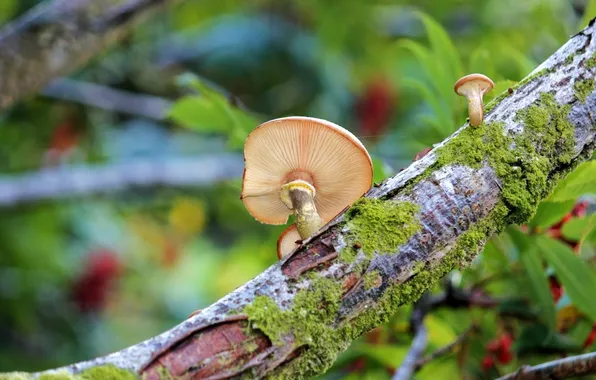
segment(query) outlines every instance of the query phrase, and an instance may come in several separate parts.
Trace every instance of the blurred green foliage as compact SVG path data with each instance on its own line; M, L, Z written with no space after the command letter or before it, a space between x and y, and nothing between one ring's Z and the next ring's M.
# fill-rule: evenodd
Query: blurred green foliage
M72 76L78 80L176 100L166 119L158 122L41 96L22 102L0 116L0 181L14 180L13 174L40 171L53 165L108 165L138 158L154 159L241 152L245 136L262 121L289 115L304 115L329 119L355 132L373 156L376 183L408 165L416 153L443 140L466 121L466 101L453 93L453 84L461 75L481 71L496 81L495 89L484 98L486 103L524 77L596 15L596 1L540 0L459 0L291 1L187 0L148 23L139 26L130 37ZM204 307L249 280L276 261L275 241L286 226L264 226L252 219L239 199L241 178L185 189L158 186L105 194L0 206L0 371L45 369L101 355L144 340L184 320L195 309ZM431 361L415 374L415 379L489 378L568 353L593 350L594 344L586 341L596 317L593 303L596 221L593 215L596 169L593 161L582 166L559 185L526 227L512 229L491 240L469 269L454 272L433 288L434 294L444 292L447 284L499 299L498 308L438 308L424 320L430 336L426 354L450 343L473 324L479 328L451 353ZM358 339L322 379L388 379L406 354L412 340L408 322L413 305L404 306L391 321ZM0 1L0 25L30 9L37 1ZM488 346L509 335L515 342L508 352L493 353ZM493 358L494 366L486 366L486 357Z

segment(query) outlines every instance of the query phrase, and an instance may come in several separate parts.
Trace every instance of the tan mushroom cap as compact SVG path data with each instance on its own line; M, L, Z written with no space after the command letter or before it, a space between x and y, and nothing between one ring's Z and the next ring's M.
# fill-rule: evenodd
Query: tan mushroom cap
M277 241L277 253L278 259L282 258L291 252L300 245L295 242L302 240L298 232L295 224L292 224L286 229L281 233Z
M482 95L483 94L489 91L494 87L494 83L491 79L484 75L476 73L467 75L461 78L455 83L454 87L454 91L459 95L465 96L470 90L479 89Z
M326 223L369 190L372 184L373 172L371 159L362 143L351 133L338 125L321 119L294 116L272 120L262 124L254 129L247 138L244 149L245 166L241 198L250 214L260 222L268 224L285 224L292 212L280 199L281 186L294 180L301 179L311 183L316 190L315 203L320 216Z

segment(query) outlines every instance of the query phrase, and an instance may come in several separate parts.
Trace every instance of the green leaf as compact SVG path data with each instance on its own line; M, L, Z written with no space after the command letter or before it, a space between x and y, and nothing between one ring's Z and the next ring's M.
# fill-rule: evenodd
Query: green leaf
M556 324L556 314L555 305L550 290L547 277L541 261L537 253L536 248L529 236L517 229L512 228L507 231L519 252L519 259L525 270L529 278L534 298L538 303L541 312L540 319L548 326L551 331L554 331Z
M572 210L576 202L574 198L570 200L561 202L556 202L542 201L539 205L536 213L529 223L530 226L534 228L547 228L557 223L567 214Z
M420 19L424 26L427 34L430 45L432 64L435 65L435 74L430 78L433 82L438 90L440 99L446 104L449 110L457 109L456 105L458 101L462 101L453 93L453 85L459 78L463 76L463 69L460 56L454 44L446 30L439 23L429 16L422 12L415 12L415 15Z
M560 241L552 239L546 236L538 236L536 239L536 244L547 261L553 268L559 280L565 288L565 290L575 305L593 321L596 321L596 304L594 301L594 292L596 288L596 276L590 269L586 263L574 254L570 247Z
M444 346L452 342L458 338L452 327L445 321L433 315L428 315L424 320L424 324L428 331L428 339L429 343L437 347Z
M596 0L588 0L586 5L585 6L585 10L581 20L578 26L578 31L580 31L584 29L592 18L596 17Z
M430 362L421 368L421 370L416 374L415 379L424 380L449 380L462 378L461 370L453 354L450 357L438 358Z
M401 363L407 354L409 348L407 346L387 345L379 345L361 344L357 349L360 353L376 361L384 366L396 368Z
M177 101L170 109L168 113L169 118L182 126L194 129L198 131L210 133L217 132L225 132L228 127L228 118L220 112L215 104L204 97L196 96L186 96Z
M580 218L574 218L564 224L561 230L562 235L568 240L573 241L582 241L587 238L591 242L596 236L596 214L591 214L593 215Z
M551 201L560 202L575 199L580 196L589 193L596 193L596 161L588 161L580 165L557 185L550 197L546 200Z
M215 132L228 134L230 144L234 149L242 146L249 132L256 127L259 123L256 117L232 105L227 97L206 85L197 77L192 74L184 74L177 79L183 85L197 90L201 96L186 96L174 104L168 114L171 119L183 126L203 132L211 133Z
M468 71L476 73L482 73L487 76L492 78L496 78L496 71L494 66L494 62L491 56L490 49L480 46L472 52L468 66ZM493 88L492 93L497 92Z
M383 180L392 175L386 163L381 159L377 157L372 157L373 169L373 183L381 183Z
M581 351L581 346L563 335L558 333L550 334L548 327L540 324L533 324L523 328L517 341L516 346L516 350L519 355L538 353L546 354L551 353L568 353Z

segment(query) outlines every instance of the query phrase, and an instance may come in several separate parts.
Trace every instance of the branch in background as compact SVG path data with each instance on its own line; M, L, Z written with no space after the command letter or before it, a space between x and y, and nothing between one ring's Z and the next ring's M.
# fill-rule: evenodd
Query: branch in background
M418 362L426 347L428 339L428 331L422 322L417 328L415 337L406 356L392 378L392 380L409 380L415 371Z
M461 344L469 338L472 334L478 330L478 325L473 324L456 338L453 342L442 347L421 359L416 362L415 365L414 371L418 371L425 365L431 361L436 359L442 356L453 352L456 347Z
M538 203L574 167L591 156L596 145L596 91L592 80L596 67L596 30L591 22L584 31L575 36L524 80L486 107L485 123L475 129L465 126L406 169L371 190L347 211L339 215L293 252L252 280L168 331L118 352L51 371L78 373L111 365L151 380L170 376L176 378L206 378L251 377L304 378L324 373L355 338L387 321L401 305L412 303L435 282L454 268L464 268L477 256L488 238L512 223L522 223L534 213Z
M113 89L109 87L70 79L62 78L51 82L41 93L44 95L60 99L84 104L110 111L143 117L156 120L164 120L168 109L172 106L173 102L167 99L154 96Z
M241 155L231 154L219 154L194 157L186 157L163 159L133 159L123 162L92 166L76 165L45 169L32 173L0 176L0 205L13 205L19 203L61 198L69 198L93 194L120 191L135 187L144 187L161 185L174 186L199 186L208 185L221 180L241 177L243 170L243 161Z
M496 380L529 380L552 379L564 379L587 375L596 373L596 352L569 357L549 362L534 366L524 366L514 373L499 378Z
M21 17L3 27L0 31L0 110L8 107L24 97L34 94L55 78L66 75L83 65L111 44L121 39L137 24L156 11L179 0L120 0L110 1L108 6L103 0L55 0L43 2Z

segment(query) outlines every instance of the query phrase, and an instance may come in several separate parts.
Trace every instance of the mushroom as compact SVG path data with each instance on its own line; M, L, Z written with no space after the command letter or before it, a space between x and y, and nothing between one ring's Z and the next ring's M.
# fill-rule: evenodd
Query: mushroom
M257 126L247 137L244 149L245 168L243 178L241 198L249 213L261 223L278 225L287 223L289 215L294 213L297 231L303 240L317 231L326 223L370 189L372 182L373 172L371 159L362 143L351 133L338 125L321 119L294 116L272 120Z
M494 87L494 84L492 80L483 74L470 74L459 79L454 86L454 90L458 95L467 97L468 103L468 108L470 124L472 126L478 126L482 123L484 114L484 108L482 100L483 95Z
M298 232L296 225L294 223L290 226L281 233L277 241L277 253L278 259L281 259L292 251L300 246L301 237Z

